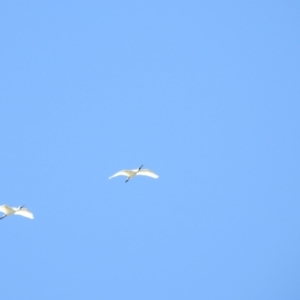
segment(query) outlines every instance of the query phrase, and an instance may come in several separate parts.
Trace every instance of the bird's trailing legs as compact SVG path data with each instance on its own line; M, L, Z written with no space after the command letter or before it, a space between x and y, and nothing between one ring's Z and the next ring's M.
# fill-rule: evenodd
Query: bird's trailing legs
M130 179L130 178L129 176L125 182L126 184Z
M4 214L1 218L0 216L0 220L6 217L8 215Z
M138 170L139 172L143 166L144 165L141 165Z

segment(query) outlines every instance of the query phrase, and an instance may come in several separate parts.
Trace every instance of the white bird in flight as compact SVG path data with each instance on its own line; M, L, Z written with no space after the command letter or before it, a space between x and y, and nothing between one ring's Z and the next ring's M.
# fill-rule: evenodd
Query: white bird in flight
M23 206L16 207L18 208L7 206L9 205L3 205L1 206L0 207L0 212L2 212L5 214L0 217L0 220L6 217L6 216L13 215L13 214L20 215L24 217L32 219L34 218L32 212L30 212L26 207L25 209L23 204Z
M129 180L137 175L139 175L151 177L157 179L159 176L150 170L148 169L140 169L144 166L143 165L138 168L139 169L127 170L123 170L118 172L110 177L108 178L110 179L114 177L121 176L127 176L127 181L126 179L125 183L129 181Z

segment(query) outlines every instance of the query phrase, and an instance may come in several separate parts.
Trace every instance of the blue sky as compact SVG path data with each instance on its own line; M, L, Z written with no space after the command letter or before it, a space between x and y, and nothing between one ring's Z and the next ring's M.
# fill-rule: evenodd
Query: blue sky
M24 204L36 215L34 220L14 216L1 220L1 299L231 299L300 299L299 181L300 177L300 104L299 100L300 64L300 4L296 1L166 1L2 1L0 13L0 64L1 204L16 206ZM125 185L123 177L107 179L118 170L138 168L141 164L159 174L159 179L137 177Z

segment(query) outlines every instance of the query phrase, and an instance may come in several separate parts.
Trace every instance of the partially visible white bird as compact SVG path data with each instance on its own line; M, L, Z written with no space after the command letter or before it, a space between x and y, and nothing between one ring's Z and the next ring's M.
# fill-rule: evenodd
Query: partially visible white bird
M0 206L0 212L2 212L5 214L0 217L0 220L6 217L6 216L13 215L13 214L20 215L27 218L33 219L34 217L32 213L26 207L25 209L23 204L23 206L16 207L18 208L7 206L9 205L4 205Z
M140 169L144 166L143 165L138 168L139 169L127 170L123 170L118 172L110 177L108 178L110 179L114 177L121 176L127 176L127 181L126 179L125 183L129 181L129 180L137 175L148 176L157 179L159 176L150 170L148 169Z

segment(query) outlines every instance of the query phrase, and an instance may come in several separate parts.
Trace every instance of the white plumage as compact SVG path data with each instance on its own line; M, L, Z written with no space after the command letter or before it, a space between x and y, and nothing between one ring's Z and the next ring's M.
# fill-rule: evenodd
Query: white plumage
M152 171L148 169L140 169L144 166L142 165L140 168L131 170L122 170L109 177L109 179L119 176L127 176L127 180L124 182L128 182L129 180L137 175L146 176L151 177L157 179L159 176Z
M0 207L0 212L2 212L4 214L0 219L2 219L7 216L15 214L18 215L28 218L33 219L34 217L32 213L26 208L23 207L25 206L16 207L18 208L7 206L9 205L3 205L1 206Z

